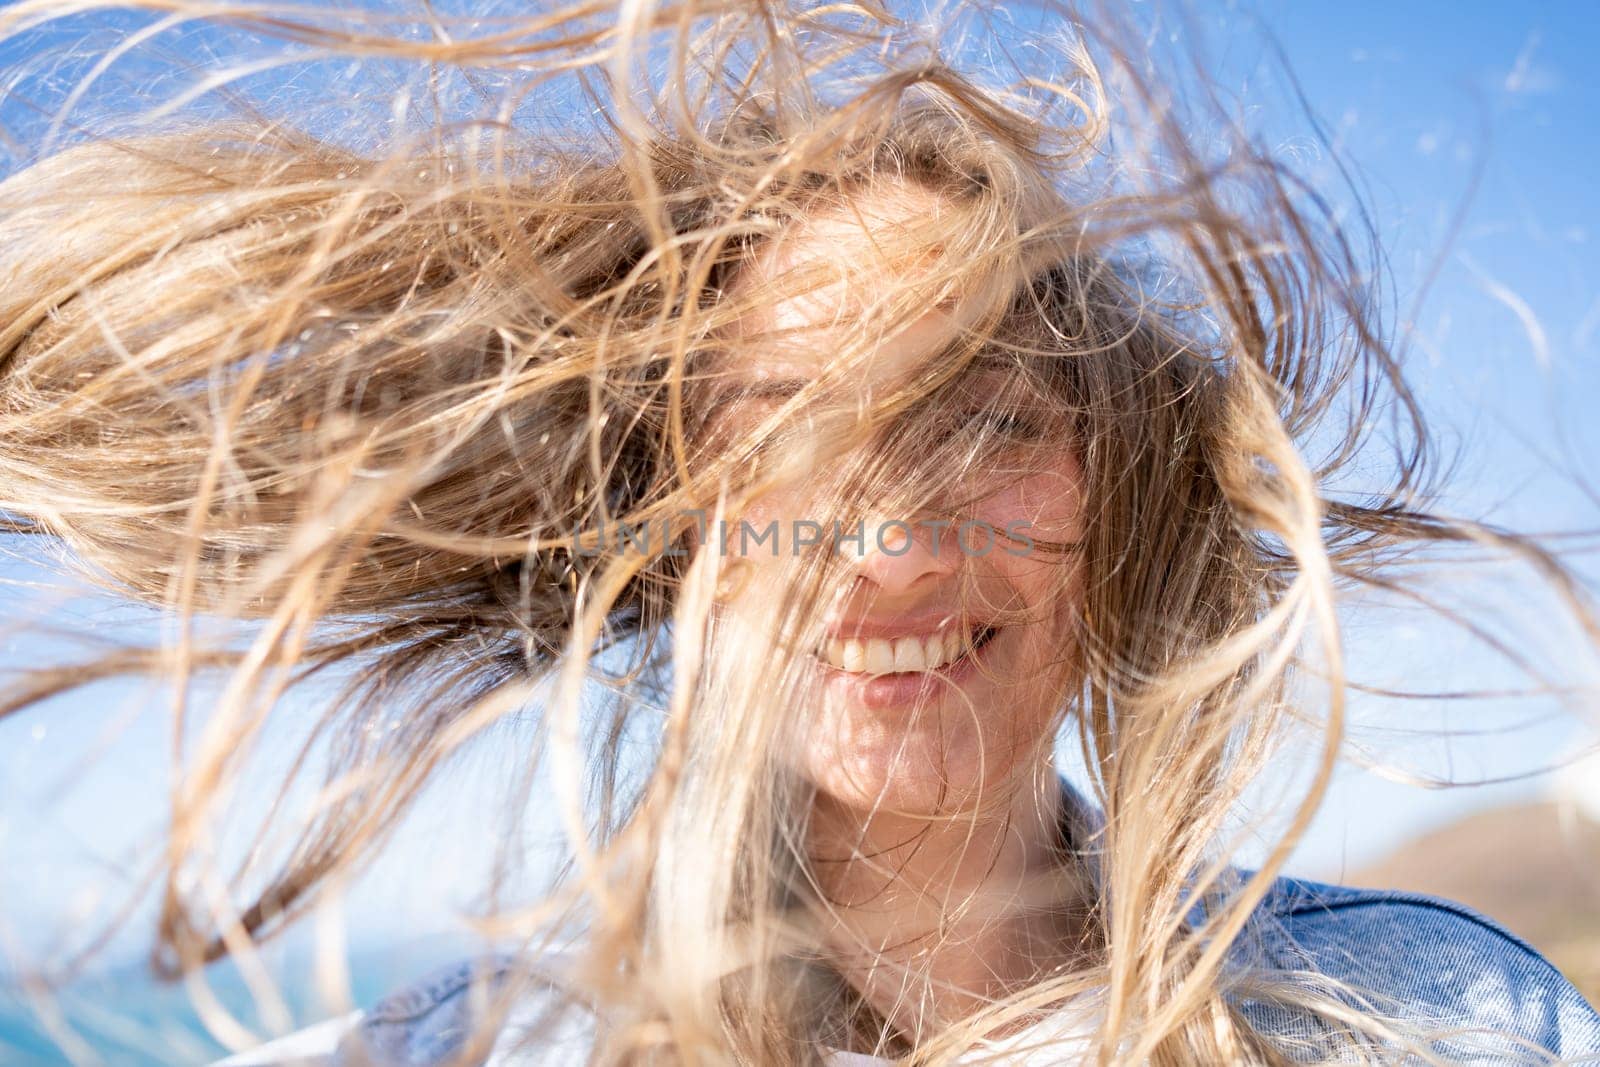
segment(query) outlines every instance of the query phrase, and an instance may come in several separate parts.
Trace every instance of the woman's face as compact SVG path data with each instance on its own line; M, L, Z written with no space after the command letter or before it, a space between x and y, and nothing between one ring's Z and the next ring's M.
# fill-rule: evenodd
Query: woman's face
M958 528L861 502L869 515L862 542L840 542L850 570L826 617L826 639L805 657L811 694L797 769L833 800L849 807L907 814L951 813L1001 789L1047 752L1075 663L1071 621L1079 605L1073 556L1028 549L1030 542L1079 542L1081 470L1076 455L1056 434L1040 432L1043 401L1033 407L999 413L1002 449L964 475ZM819 379L834 363L841 346L829 342L874 295L860 280L907 269L880 262L872 237L942 209L933 193L903 187L861 197L854 213L816 217L770 243L734 286L762 286L796 265L847 264L857 274L795 297L771 301L736 328L763 336L762 344L736 346L716 372L718 395L734 398L713 407L712 425L719 436L753 429L803 384ZM973 315L969 303L955 298L874 344L867 368L851 372L851 386L875 395L933 369L931 361ZM786 537L797 519L828 525L836 517L816 495L822 472L782 482L755 500L743 516L758 530L774 520ZM741 627L770 626L777 615L777 591L756 578L723 595L718 611ZM1014 369L973 370L948 402L959 407L998 395ZM776 573L771 551L746 547L746 565ZM989 543L987 531L1021 533L1015 541ZM989 404L971 417L997 419ZM884 447L882 433L865 448Z

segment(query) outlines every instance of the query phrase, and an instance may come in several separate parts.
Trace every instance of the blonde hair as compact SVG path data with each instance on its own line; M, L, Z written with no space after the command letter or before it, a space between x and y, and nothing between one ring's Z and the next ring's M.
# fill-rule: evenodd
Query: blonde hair
M174 640L29 673L2 708L9 713L100 677L140 672L172 681L181 738L190 679L220 671L225 688L173 791L156 962L175 975L274 935L313 909L324 886L364 867L437 769L492 725L540 696L539 733L523 788L542 767L573 851L572 873L539 905L499 904L493 925L536 957L575 922L585 931L576 988L602 1007L597 1061L803 1063L840 1043L941 1063L994 1029L1088 988L1106 988L1103 1062L1276 1063L1297 1052L1244 1017L1239 998L1304 1007L1343 1035L1330 1055L1383 1057L1389 1040L1430 1058L1427 1034L1359 1010L1305 974L1237 973L1227 960L1321 799L1343 740L1345 694L1337 600L1342 587L1407 588L1399 564L1434 546L1479 545L1532 562L1597 637L1590 601L1557 558L1531 539L1432 513L1431 442L1380 320L1362 255L1295 175L1235 130L1224 163L1202 153L1105 15L1049 68L1003 85L960 73L908 24L872 4L794 10L756 1L550 10L422 37L378 17L196 3L138 5L310 47L309 58L426 62L450 92L479 91L487 104L468 120L424 114L416 133L354 144L268 117L180 118L178 110L47 153L0 184L0 504L18 528L59 538L93 579L179 619ZM804 437L844 515L863 500L908 515L956 499L991 441L929 438L928 406L980 358L1014 368L1016 391L1051 401L1051 434L1082 457L1085 509L1082 543L1043 546L1083 581L1061 701L1106 819L1092 846L1096 879L1055 888L1092 920L1093 964L1034 984L916 1049L897 1040L825 964L803 842L807 787L782 771L802 662L842 563L820 551L796 559L771 634L718 632L712 602L735 564L607 542L602 529L667 522L682 547L691 510L727 519L801 462L773 443ZM899 238L935 268L892 287L850 331L839 370L733 441L705 431L713 366L771 338L731 336L728 326L775 294L737 281L772 235L886 184L917 185L952 207ZM272 708L297 684L338 671L343 685L301 757L328 752L324 798L279 871L214 869L215 821ZM807 421L884 334L957 291L986 293L984 311L926 375L831 422ZM1295 719L1320 726L1318 770L1259 871L1238 880L1226 821ZM580 689L605 647L626 661L608 717L586 719ZM1388 477L1359 503L1325 489L1359 460ZM623 741L643 720L662 737L646 771L626 765ZM0 15L12 35L50 20L54 4L22 1ZM1298 677L1323 681L1321 717L1291 690ZM1393 452L1375 457L1377 414L1392 415ZM550 114L588 113L596 130L561 129ZM888 425L888 446L867 457L853 447ZM819 283L799 270L780 289Z

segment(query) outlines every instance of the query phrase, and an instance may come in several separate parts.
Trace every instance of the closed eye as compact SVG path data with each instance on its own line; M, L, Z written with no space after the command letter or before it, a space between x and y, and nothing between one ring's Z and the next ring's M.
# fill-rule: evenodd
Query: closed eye
M1037 440L1045 436L1045 429L1041 420L1027 413L1013 412L997 412L991 414L988 419L989 424L997 431L1016 440Z
M1046 428L1043 420L1035 414L1012 409L996 409L986 408L966 413L962 418L963 428L968 432L975 432L1001 437L1013 442L1029 442L1039 440L1046 436Z

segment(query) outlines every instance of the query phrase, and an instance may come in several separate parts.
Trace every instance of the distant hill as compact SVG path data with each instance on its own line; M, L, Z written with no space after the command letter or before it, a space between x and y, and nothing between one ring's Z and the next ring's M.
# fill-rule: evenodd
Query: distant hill
M1341 880L1352 885L1410 890L1451 898L1488 915L1538 948L1594 1003L1600 1004L1600 826L1563 804L1540 802L1503 807L1475 814L1409 842L1380 861L1345 875Z

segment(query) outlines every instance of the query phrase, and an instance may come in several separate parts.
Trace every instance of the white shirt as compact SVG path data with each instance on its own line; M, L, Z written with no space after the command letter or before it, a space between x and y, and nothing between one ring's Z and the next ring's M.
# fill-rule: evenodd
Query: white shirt
M1063 1005L1046 1018L1006 1037L982 1041L954 1061L958 1064L1005 1064L1009 1067L1062 1067L1080 1056L1086 1063L1092 1051L1103 1013L1100 995L1086 993ZM879 1067L894 1061L871 1055L836 1050L825 1059L826 1067Z

